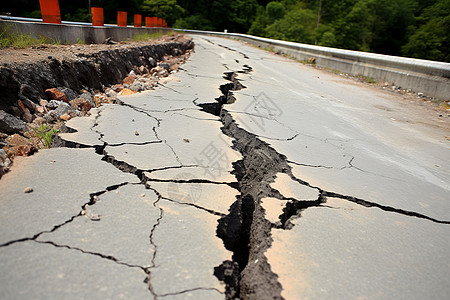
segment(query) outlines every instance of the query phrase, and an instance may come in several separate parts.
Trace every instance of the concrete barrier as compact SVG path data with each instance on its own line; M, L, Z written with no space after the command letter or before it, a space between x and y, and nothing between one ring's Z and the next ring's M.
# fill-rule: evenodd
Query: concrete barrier
M307 61L314 57L315 63L318 67L334 70L352 75L369 77L380 82L386 82L405 89L410 89L415 92L421 92L425 95L437 98L441 100L450 100L450 63L432 61L392 56L318 46L282 41L242 34L200 31L194 30L175 30L177 31L194 34L218 36L243 41L256 46L263 47L269 47L278 52L302 61Z
M117 41L132 40L134 35L146 33L150 34L159 33L165 33L173 31L171 28L160 28L156 27L150 28L134 28L133 26L119 27L114 25L96 26L92 26L88 23L63 22L63 24L51 24L39 22L27 21L19 21L4 19L2 18L1 26L6 26L8 30L23 34L31 34L32 37L38 38L43 36L61 41L63 43L76 43L81 41L88 44L93 43L103 43L108 38L112 38L112 40Z

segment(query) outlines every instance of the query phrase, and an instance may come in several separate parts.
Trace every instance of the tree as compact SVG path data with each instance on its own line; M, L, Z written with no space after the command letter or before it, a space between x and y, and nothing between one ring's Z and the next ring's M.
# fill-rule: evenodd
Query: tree
M450 39L449 35L450 21L450 2L447 0L439 0L428 8L423 9L422 13L418 18L419 25L418 28L413 28L414 33L410 36L408 41L402 48L402 54L407 56L426 59L450 62Z
M142 12L143 12L150 16L155 16L166 20L168 24L173 24L177 19L181 17L184 12L183 8L177 4L176 0L144 0L141 7Z

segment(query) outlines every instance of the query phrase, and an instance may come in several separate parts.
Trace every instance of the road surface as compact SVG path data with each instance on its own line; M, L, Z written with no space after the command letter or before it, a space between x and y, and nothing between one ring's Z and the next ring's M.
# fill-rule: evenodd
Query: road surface
M450 294L450 198L449 124L447 115L440 116L426 105L338 75L301 64L238 42L220 38L195 36L195 52L179 72L162 81L156 90L121 97L122 104L106 105L91 111L91 117L72 119L65 125L74 130L59 135L66 147L43 150L30 157L17 159L11 171L0 180L0 284L3 299L234 299L448 299ZM32 187L34 192L24 193L25 187Z

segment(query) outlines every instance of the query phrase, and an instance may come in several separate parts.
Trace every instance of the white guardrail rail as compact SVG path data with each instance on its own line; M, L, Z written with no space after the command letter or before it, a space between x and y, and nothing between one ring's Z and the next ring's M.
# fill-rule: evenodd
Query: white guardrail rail
M136 28L132 26L124 27L108 24L102 27L94 27L89 23L62 21L62 24L54 24L42 23L41 19L0 16L5 23L12 24L15 30L24 33L30 33L37 36L41 34L59 39L63 41L73 41L82 40L88 43L102 43L106 38L111 37L115 40L124 40L128 38L132 38L134 34L144 32L158 32L175 31L198 35L210 35L239 40L261 47L270 47L275 51L305 62L313 58L318 67L334 70L356 76L364 76L380 82L386 82L393 85L442 100L450 100L450 63L432 61L347 50L276 40L243 34L168 28Z

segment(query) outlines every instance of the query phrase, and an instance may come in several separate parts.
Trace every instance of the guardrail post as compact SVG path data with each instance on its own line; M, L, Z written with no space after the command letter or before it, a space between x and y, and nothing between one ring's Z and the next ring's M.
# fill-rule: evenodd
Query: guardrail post
M145 17L145 27L151 27L151 18L149 17Z
M118 11L117 14L117 26L122 27L127 27L127 12L125 11Z
M44 23L48 23L61 24L61 20L59 4L58 0L39 0L40 4L42 18Z
M92 19L92 26L104 26L104 21L103 8L99 7L91 7Z
M134 27L142 27L142 15L140 14L134 14Z

